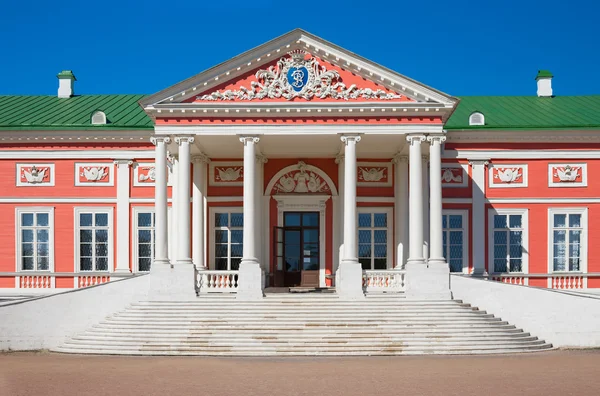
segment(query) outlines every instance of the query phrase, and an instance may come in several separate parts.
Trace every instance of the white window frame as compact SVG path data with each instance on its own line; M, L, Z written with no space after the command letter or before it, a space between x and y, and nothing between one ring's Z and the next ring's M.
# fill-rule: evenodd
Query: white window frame
M17 207L15 210L15 231L16 253L15 272L27 273L32 272L54 272L54 211L55 207L44 207L33 206L29 207ZM48 239L49 249L49 270L40 270L36 269L32 270L22 270L22 237L21 228L22 230L21 219L23 213L48 213L48 223L49 235ZM37 267L37 263L34 264Z
M74 212L74 235L75 244L74 242L74 272L83 274L101 272L106 273L110 273L114 272L114 234L113 236L114 211L114 207L103 207L99 206L97 207L75 207ZM95 269L91 271L84 271L80 270L80 213L108 213L108 267L106 271L96 271Z
M548 209L548 274L573 274L588 273L588 208L576 207L554 207ZM554 243L553 233L554 229L554 225L553 218L555 214L581 214L581 224L582 234L580 238L580 243L581 247L580 254L580 267L579 271L571 271L567 270L563 271L554 271L553 258L554 260L554 253L553 249ZM568 232L567 234L567 249L568 247Z
M366 213L372 214L375 213L386 213L387 219L387 270L394 269L395 258L393 254L394 237L393 232L394 221L393 212L393 207L357 207L356 226L356 244L358 250L359 242L359 236L358 215ZM374 251L372 248L371 255L371 268L374 268ZM369 229L374 230L373 226ZM374 243L372 238L372 244Z
M488 272L491 274L502 274L495 271L494 256L494 215L521 215L522 217L521 223L522 235L522 272L510 272L510 267L508 264L506 274L529 274L529 232L528 209L518 208L492 208L488 210Z
M474 126L485 125L485 115L482 113L478 111L475 111L471 113L469 117L469 124L470 126ZM474 117L481 116L481 121L476 121Z
M210 248L209 252L210 256L209 267L210 270L216 270L215 243L216 245L215 234L216 229L215 224L215 213L243 213L243 207L209 207L209 233ZM231 237L228 240L228 261L227 266L229 271L231 267ZM243 243L247 243L244 240Z
M463 268L462 273L467 274L469 273L469 256L470 252L469 247L469 217L468 219L469 210L465 209L445 209L441 212L443 216L448 215L458 215L462 216L462 222L463 226L461 230L463 231ZM445 231L443 228L443 233L453 229L447 228ZM443 245L443 239L442 242Z
M132 208L132 220L131 224L133 225L132 232L133 232L131 257L132 263L132 273L146 273L146 271L139 271L139 249L138 245L139 241L139 234L138 213L150 213L155 216L155 206L136 206ZM153 232L152 235L152 265L155 257L155 232ZM153 230L155 231L156 223L154 218L154 225ZM145 226L144 229L148 229Z

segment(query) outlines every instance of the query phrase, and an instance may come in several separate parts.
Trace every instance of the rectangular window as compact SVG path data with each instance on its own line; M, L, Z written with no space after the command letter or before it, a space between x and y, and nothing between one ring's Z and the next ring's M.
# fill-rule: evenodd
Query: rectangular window
M76 208L76 218L77 256L78 270L83 272L86 271L110 271L112 262L112 230L113 212L112 208Z
M17 258L17 271L49 271L53 270L53 244L54 240L53 235L54 224L53 217L53 208L17 208L17 243L18 247Z
M586 250L587 213L585 209L570 209L550 209L550 252L552 270L558 272L565 272L569 271L580 272L585 272L584 264L586 260Z
M360 208L358 215L358 258L363 270L384 270L393 267L393 258L391 250L392 243L391 226L391 209L385 208Z
M138 207L134 209L134 229L135 231L134 262L136 266L135 271L138 272L146 272L150 271L152 263L154 259L155 245L155 217L154 210L146 207Z
M214 269L219 270L238 270L243 254L243 215L242 208L212 208L211 220L214 238L213 249L214 265Z
M449 265L451 272L462 272L468 268L467 227L467 211L455 210L447 210L443 212L443 246L444 256Z
M527 210L517 209L491 209L489 218L490 236L490 264L493 273L528 273L527 262Z

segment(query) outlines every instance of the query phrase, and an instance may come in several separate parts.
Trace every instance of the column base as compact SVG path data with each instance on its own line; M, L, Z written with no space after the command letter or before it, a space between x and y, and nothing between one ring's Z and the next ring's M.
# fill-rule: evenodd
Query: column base
M114 272L114 273L123 274L127 274L131 273L130 269L128 267L127 269L121 268L116 268Z
M407 299L420 300L447 300L452 299L450 287L450 273L447 263L441 263L417 264L409 261L406 266L406 275L405 294Z
M486 277L489 275L485 269L476 268L472 270L471 276L476 277Z
M365 298L363 287L363 273L361 264L356 260L343 260L339 265L336 274L336 293L341 300L361 300Z
M239 267L239 275L236 299L244 301L260 300L264 297L263 290L263 272L260 265L256 259L251 259L249 260L243 259Z
M195 288L196 281L195 276L195 271L193 266L176 266L172 267L168 264L157 263L155 262L149 275L150 279L150 285L149 300L162 301L166 300L171 301L186 301L197 299Z

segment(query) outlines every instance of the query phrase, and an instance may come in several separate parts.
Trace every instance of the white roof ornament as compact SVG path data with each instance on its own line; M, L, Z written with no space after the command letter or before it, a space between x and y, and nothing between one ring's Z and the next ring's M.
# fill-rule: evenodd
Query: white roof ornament
M476 111L471 114L469 118L469 125L474 126L481 125L485 125L485 117L483 113L479 112Z

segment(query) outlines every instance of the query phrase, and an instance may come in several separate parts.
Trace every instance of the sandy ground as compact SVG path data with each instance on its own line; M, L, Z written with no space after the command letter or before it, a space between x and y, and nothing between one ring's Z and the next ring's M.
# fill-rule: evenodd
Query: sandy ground
M224 358L88 356L45 353L16 353L0 354L0 396L32 395L41 396L64 395L196 395L239 395L243 396L264 395L428 395L481 395L485 396L502 395L600 395L600 350L582 351L556 351L543 353L499 356L345 358Z

